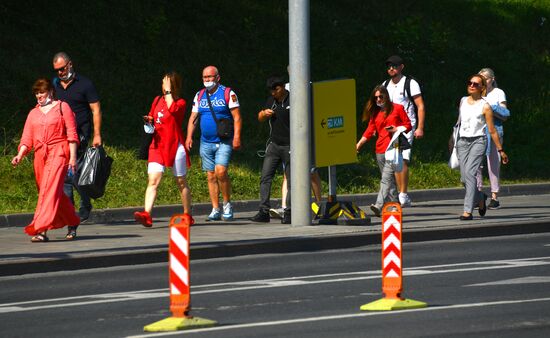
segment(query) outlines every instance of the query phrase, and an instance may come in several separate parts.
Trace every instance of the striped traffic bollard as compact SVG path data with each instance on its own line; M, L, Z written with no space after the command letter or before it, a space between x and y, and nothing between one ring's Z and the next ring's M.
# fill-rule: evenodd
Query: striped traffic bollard
M361 306L360 310L375 311L385 311L420 308L427 307L426 303L409 299L403 299L402 294L403 289L402 278L402 211L399 203L389 202L384 205L382 209L382 290L385 296L384 298Z
M170 294L170 310L174 317L189 317L190 306L189 259L189 250L190 228L187 223L183 221L178 223L172 221L175 220L173 215L170 226L169 253L169 272Z
M144 331L154 332L165 331L173 331L215 326L217 322L207 319L190 316L190 267L189 263L190 231L190 216L186 214L176 214L171 217L169 231L170 235L169 242L169 272L170 310L173 316L146 326L144 327Z

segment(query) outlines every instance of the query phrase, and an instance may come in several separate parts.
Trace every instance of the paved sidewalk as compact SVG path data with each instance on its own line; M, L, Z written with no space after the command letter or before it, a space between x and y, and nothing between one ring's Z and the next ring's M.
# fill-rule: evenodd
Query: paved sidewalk
M110 222L97 222L80 225L77 241L64 241L65 229L49 231L50 243L30 243L30 237L23 233L25 223L15 226L0 226L1 251L0 256L0 275L5 275L158 262L167 262L167 253L169 215L155 216L153 228L145 228L133 222L131 208L111 210L124 216ZM345 248L380 243L380 218L374 217L366 205L374 200L373 194L357 196L342 196L340 200L353 200L373 218L371 226L350 226L336 225L298 226L282 225L278 219L268 224L252 223L246 219L255 213L257 201L252 201L236 203L236 219L231 222L205 222L208 205L194 206L196 223L191 229L191 258L196 259L262 253L275 253ZM503 207L498 210L489 210L484 218L478 217L476 209L473 221L459 221L458 216L462 213L463 189L448 189L412 192L413 207L403 209L404 242L457 238L469 238L482 236L545 232L550 231L550 184L507 186L499 199ZM95 211L96 214L109 214L107 211ZM170 212L170 207L165 207L164 213ZM172 211L177 210L178 206L172 206Z

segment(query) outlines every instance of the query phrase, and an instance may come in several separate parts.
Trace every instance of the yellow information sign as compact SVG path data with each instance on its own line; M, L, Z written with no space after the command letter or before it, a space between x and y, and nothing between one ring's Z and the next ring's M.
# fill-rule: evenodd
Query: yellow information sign
M315 142L314 149L316 167L334 166L335 165L353 163L357 162L356 143L356 91L354 79L344 79L342 80L335 80L318 82L312 83L313 102L313 126L312 130Z

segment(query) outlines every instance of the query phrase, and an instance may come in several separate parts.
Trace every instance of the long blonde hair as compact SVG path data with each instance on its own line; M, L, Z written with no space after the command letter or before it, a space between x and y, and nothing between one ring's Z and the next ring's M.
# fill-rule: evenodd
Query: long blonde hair
M472 81L470 80L475 77L480 79L482 83L482 87L481 94L482 96L486 96L487 92L487 82L485 76L484 76L481 74L475 74L471 76L470 76L468 80L468 81Z

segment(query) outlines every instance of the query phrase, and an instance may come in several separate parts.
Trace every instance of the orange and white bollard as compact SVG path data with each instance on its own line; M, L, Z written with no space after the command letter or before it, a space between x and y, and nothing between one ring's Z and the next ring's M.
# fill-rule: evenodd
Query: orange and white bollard
M172 221L177 215L172 217L170 224L169 259L170 304L170 310L174 317L189 317L190 305L190 287L189 282L190 278L189 269L189 250L190 228L188 224L182 219L180 223L173 223Z
M399 203L391 202L385 204L382 209L382 291L385 297L379 300L361 306L360 310L375 311L385 311L407 309L420 308L427 307L426 303L409 299L405 299L401 296L403 289L402 266L402 211Z
M154 332L165 331L172 331L214 326L218 323L214 321L202 318L190 316L190 266L189 261L190 249L190 235L191 217L186 214L183 215L177 214L172 216L170 221L169 236L169 256L170 310L173 316L146 326L144 327L144 331Z

